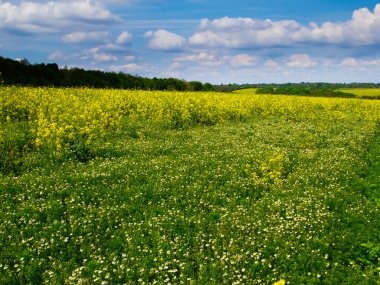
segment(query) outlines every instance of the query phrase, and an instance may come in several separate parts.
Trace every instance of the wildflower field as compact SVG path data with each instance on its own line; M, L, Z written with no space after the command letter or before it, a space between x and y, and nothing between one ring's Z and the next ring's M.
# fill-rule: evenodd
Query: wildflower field
M380 284L380 124L380 101L373 100L281 96L238 93L195 93L76 89L1 87L0 95L0 284Z

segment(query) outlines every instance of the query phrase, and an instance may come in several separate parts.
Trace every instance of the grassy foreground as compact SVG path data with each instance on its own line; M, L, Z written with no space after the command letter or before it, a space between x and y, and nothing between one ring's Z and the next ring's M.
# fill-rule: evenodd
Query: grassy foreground
M194 95L178 94L183 100L176 101L167 94L153 95L169 100L161 104L166 113L155 113L158 104L149 104L150 115L144 109L143 99L138 110L119 108L118 117L108 100L108 118L103 125L85 125L78 116L76 133L67 131L48 134L37 127L56 123L57 130L69 122L60 112L60 107L25 111L13 92L12 100L3 100L2 150L3 173L0 177L0 284L272 284L283 279L288 284L379 284L380 237L379 172L380 141L377 102L351 99L280 98L213 95L198 94L199 105L193 100L187 109L175 108ZM10 163L10 151L18 163ZM133 105L131 97L125 97L126 103ZM62 95L68 107L71 99ZM13 105L12 117L6 111ZM45 122L38 116L44 110ZM106 108L99 103L95 108ZM72 111L67 107L62 114ZM88 110L87 117L95 116Z

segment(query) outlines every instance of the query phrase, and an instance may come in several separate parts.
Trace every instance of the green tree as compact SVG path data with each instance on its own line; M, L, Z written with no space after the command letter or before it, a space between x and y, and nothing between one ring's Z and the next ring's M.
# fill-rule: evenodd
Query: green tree
M197 81L191 81L189 82L190 86L190 91L203 91L203 84L201 82Z

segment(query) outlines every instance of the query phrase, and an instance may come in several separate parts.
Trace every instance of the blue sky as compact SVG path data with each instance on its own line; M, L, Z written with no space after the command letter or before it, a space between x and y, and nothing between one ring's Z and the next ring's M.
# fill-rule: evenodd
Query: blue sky
M56 62L59 66L78 67L128 73L151 77L171 77L215 83L304 82L380 82L380 2L360 0L353 1L341 0L273 0L232 0L207 1L203 0L108 0L104 1L90 0L60 0L56 1L20 0L10 1L0 1L0 56L12 58L27 58L31 63Z

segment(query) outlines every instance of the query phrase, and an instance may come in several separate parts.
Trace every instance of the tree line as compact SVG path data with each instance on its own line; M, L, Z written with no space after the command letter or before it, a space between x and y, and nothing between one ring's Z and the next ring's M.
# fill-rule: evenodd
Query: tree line
M331 94L331 90L343 89L366 88L380 88L380 83L362 83L358 82L348 83L336 83L314 82L302 82L300 83L282 83L278 84L274 83L242 84L228 84L214 85L214 88L219 91L226 92L231 92L235 90L250 88L257 88L262 90L258 90L259 94L260 92L268 94L278 94L301 95L307 95L316 91L320 93ZM285 92L287 93L276 93L278 91Z
M101 88L124 89L158 90L193 91L214 91L214 87L209 83L204 83L197 81L187 81L174 78L147 78L124 73L108 72L97 70L87 70L80 68L61 68L55 63L47 63L31 64L27 59L17 60L6 58L0 56L0 85L13 86L11 85L23 86L42 87L46 86L51 87L86 87Z
M197 81L189 81L173 78L148 78L124 73L108 72L97 70L87 70L80 68L61 68L55 63L47 63L31 64L27 59L17 60L6 58L0 56L0 85L12 86L10 85L41 87L45 86L56 87L86 87L101 88L124 89L189 91L213 91L230 92L241 89L250 88L258 88L257 93L268 94L311 95L335 97L352 96L335 90L343 88L380 88L380 83L333 83L317 82L313 83L307 82L296 83L268 84L234 84L228 84L214 85Z
M296 95L300 96L331 97L352 98L356 97L355 94L350 93L341 91L340 90L336 90L334 86L322 85L318 87L314 86L306 87L308 86L302 86L294 84L290 86L284 86L275 88L270 86L263 87L256 89L256 94L275 94Z

